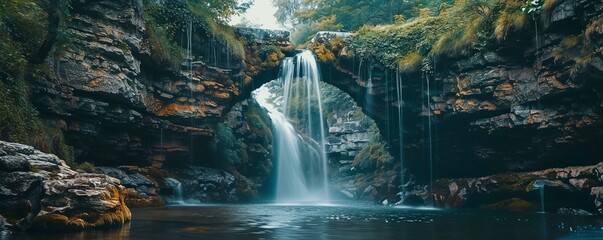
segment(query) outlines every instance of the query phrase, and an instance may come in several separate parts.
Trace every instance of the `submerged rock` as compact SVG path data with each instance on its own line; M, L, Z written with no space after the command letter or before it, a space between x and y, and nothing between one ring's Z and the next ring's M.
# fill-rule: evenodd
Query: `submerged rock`
M77 172L72 169L54 155L46 154L25 145L5 142L0 141L0 150L18 161L27 161L31 168L25 169L21 167L0 169L0 215L4 217L0 219L0 232L5 226L14 231L29 229L42 230L79 230L87 228L113 226L121 225L130 220L131 214L124 201L126 192L118 179L102 174Z
M524 211L535 211L539 209L539 207L537 204L529 202L519 198L511 198L513 199L508 199L494 203L483 206L482 208L494 210L515 211L521 212Z
M588 216L591 216L592 214L582 209L565 208L561 208L559 209L558 209L557 213L567 215Z

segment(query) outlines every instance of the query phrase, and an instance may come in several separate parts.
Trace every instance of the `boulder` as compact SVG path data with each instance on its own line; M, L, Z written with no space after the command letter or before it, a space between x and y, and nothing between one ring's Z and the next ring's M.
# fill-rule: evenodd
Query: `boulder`
M6 154L4 159L19 159L19 162L26 161L29 167L16 167L4 168L0 172L0 215L4 217L0 219L0 233L5 226L14 231L33 229L44 231L51 230L80 230L88 228L122 225L131 219L131 213L125 203L126 189L120 183L118 179L102 174L76 172L66 165L64 161L53 155L43 153L25 145L4 142L0 141L0 150ZM26 164L19 163L11 166L25 166ZM12 170L8 173L4 170Z
M122 185L127 188L126 195L126 204L130 207L141 207L160 206L164 204L159 194L159 185L142 174L138 172L132 171L127 172L118 168L106 167L97 167L95 171L119 179ZM141 168L133 168L137 170Z

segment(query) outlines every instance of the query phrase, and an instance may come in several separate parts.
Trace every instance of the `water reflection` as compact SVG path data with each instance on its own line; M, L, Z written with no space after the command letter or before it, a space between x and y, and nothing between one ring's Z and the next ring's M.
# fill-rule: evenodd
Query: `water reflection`
M101 229L95 230L90 230L82 232L69 232L63 233L41 234L27 234L23 233L14 235L17 239L33 239L56 240L74 240L97 239L104 239L121 240L130 239L130 233L131 223L127 223L123 226L118 228Z
M211 206L192 206L139 209L133 211L134 220L130 224L118 229L88 231L79 233L38 235L24 234L18 235L16 239L67 239L71 240L86 239L311 239L491 239L603 239L603 221L594 217L565 216L550 214L529 214L475 211L459 211L424 209L397 208L368 205L300 206L266 205L213 205Z

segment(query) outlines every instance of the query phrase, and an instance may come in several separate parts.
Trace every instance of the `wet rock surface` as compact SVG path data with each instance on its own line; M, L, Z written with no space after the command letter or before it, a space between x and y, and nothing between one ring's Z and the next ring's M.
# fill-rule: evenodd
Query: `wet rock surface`
M277 78L279 61L268 65L268 56L259 56L264 45L277 46L284 54L292 51L288 32L256 29L241 29L236 32L237 37L244 40L247 62L233 58L228 63L198 56L189 59L182 66L190 64L192 71L187 67L181 70L170 69L152 60L142 0L126 1L86 1L73 2L71 12L73 17L67 22L69 33L73 38L71 43L46 62L51 72L46 78L35 79L31 85L34 103L45 121L64 131L68 143L76 149L76 158L102 165L132 165L161 167L166 161L179 162L191 155L202 154L192 149L190 142L203 142L212 137L217 123L222 121L226 113L236 103L248 97L254 86ZM196 39L205 44L210 41ZM203 49L208 46L198 46Z
M548 212L560 212L564 214L571 214L586 215L586 213L601 213L601 202L603 182L601 178L601 173L603 169L603 162L593 166L558 168L532 172L500 174L481 178L447 179L435 180L433 192L429 190L429 186L416 186L411 190L405 193L403 203L408 204L433 204L439 207L449 208L480 207L503 210L522 211L528 210L535 211L542 208L540 201L540 188L543 188L544 196L544 209Z
M433 139L433 158L438 170L435 177L469 177L482 176L511 171L531 171L548 168L595 164L600 161L599 147L603 144L602 98L603 86L599 80L603 70L603 56L600 50L603 33L598 26L603 8L600 2L567 0L558 2L552 9L550 22L545 29L535 33L533 29L529 29L489 48L459 57L439 59L425 62L424 71L405 72L401 74L403 85L403 100L397 101L395 70L371 64L370 60L361 61L343 46L332 47L329 52L334 58L326 58L321 64L324 80L349 94L376 123L389 144L391 153L398 159L402 158L407 160L404 166L413 173L418 181L428 181L428 175L429 137ZM331 39L327 36L316 40L314 49L316 53L325 55L325 49ZM403 111L404 150L400 151L399 121L398 112L401 107ZM572 40L576 40L575 46L568 48L563 45ZM542 42L536 45L533 38L537 33ZM583 31L587 28L595 31L587 37ZM430 84L430 96L426 96L428 79ZM371 84L367 83L370 69ZM428 132L430 124L432 129L431 137ZM404 157L397 156L404 151Z
M14 231L30 229L43 231L54 230L78 230L97 227L119 226L130 220L131 216L130 212L124 201L126 191L118 179L102 174L77 172L72 169L54 155L46 154L25 145L0 141L0 150L4 152L5 156L14 156L5 161L21 162L24 158L28 165L28 169L6 168L0 169L0 219L0 232L4 227Z
M135 207L141 207L162 206L163 202L160 195L160 189L159 185L139 172L144 170L137 167L131 167L124 166L122 169L109 167L97 167L96 172L110 176L119 179L121 183L126 189L126 197L125 201L128 206L132 208Z
M182 175L179 179L183 185L185 201L212 202L235 202L239 201L238 182L233 175L225 171L203 167L189 166L182 174Z
M261 189L267 182L273 170L272 153L273 148L272 143L272 124L270 119L265 110L253 98L236 104L226 116L225 124L233 131L233 134L241 144L242 150L246 152L247 159L235 165L231 172L239 178L246 178L253 182L256 187Z

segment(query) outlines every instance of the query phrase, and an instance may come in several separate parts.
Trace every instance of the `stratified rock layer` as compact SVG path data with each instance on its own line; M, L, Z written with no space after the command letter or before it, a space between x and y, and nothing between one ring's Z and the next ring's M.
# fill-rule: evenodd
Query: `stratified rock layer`
M528 171L558 167L595 164L600 161L600 148L603 144L603 85L600 80L603 70L602 38L603 2L566 0L557 2L551 11L551 20L536 33L532 27L512 33L503 41L495 42L488 48L458 57L440 57L436 61L427 58L422 71L401 72L403 99L397 99L396 72L371 63L370 59L359 60L345 45L345 41L331 41L333 36L325 35L320 37L310 46L321 60L324 80L351 95L365 113L375 120L383 136L388 140L392 155L405 160L404 166L419 181L429 181L429 160L431 155L435 177L476 177L511 171ZM403 113L404 150L400 152L399 115L400 107Z
M289 41L289 32L254 29L240 29L235 33L245 43L246 61L233 58L228 64L206 57L194 56L182 65L182 69L171 69L152 60L146 20L144 16L142 0L126 1L99 1L85 0L72 3L72 19L66 23L72 43L64 46L55 46L56 53L46 61L51 73L45 78L36 79L32 84L33 100L43 119L64 131L67 141L76 151L76 158L94 162L98 165L153 165L160 167L167 161L184 163L192 155L199 160L203 154L196 145L205 144L213 135L217 123L222 121L225 114L234 104L247 98L253 89L265 82L277 78L279 61L292 50ZM262 50L267 45L275 47L275 54L264 56Z
M5 217L8 228L15 231L28 229L43 230L78 230L97 227L120 226L131 219L130 211L124 202L126 191L117 179L101 174L76 172L54 155L43 153L29 146L19 144L0 141L0 162L5 163L0 166L0 215L4 217L0 221L3 229Z
M496 209L521 211L526 210L534 211L542 208L550 212L557 212L557 208L567 212L567 208L584 209L592 213L602 213L601 192L603 184L603 162L593 166L558 168L532 172L500 174L481 178L443 179L435 180L433 192L429 191L429 186L418 187L405 193L403 203L408 204L434 205L440 207L450 208L471 207L482 207ZM544 186L544 206L540 206L540 186Z

